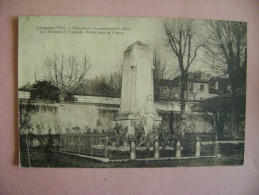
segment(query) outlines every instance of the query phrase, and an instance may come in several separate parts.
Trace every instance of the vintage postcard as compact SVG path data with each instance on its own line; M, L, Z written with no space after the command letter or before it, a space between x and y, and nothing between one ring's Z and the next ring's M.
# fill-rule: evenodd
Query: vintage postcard
M84 167L88 168L103 167L109 168L130 167L173 167L242 165L244 160L246 92L247 42L247 22L199 20L164 18L86 17L27 17L19 17L19 61L18 74L20 167Z

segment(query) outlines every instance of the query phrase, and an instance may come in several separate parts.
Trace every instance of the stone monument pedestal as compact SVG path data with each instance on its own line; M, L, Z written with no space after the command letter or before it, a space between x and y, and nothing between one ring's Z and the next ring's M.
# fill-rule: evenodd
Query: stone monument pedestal
M147 101L147 97L149 97L149 103L154 105L154 98L153 75L153 68L154 70L153 61L153 51L146 45L138 41L132 45L128 47L124 53L123 67L122 76L122 80L121 101L120 110L118 114L114 119L114 123L120 124L124 127L128 126L128 135L134 135L134 125L138 122L140 122L143 115L141 115L141 110ZM153 125L155 126L160 124L162 117L158 116L156 110L153 118Z

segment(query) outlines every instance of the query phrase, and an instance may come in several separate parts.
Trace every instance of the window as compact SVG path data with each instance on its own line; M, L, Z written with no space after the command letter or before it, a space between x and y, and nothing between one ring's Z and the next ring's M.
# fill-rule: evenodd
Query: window
M201 84L200 87L200 91L204 91L204 84Z

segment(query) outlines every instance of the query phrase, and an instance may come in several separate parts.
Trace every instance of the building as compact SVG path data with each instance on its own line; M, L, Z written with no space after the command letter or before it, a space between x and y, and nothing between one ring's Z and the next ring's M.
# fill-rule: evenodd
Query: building
M228 78L216 77L211 77L209 81L209 93L211 94L215 94L219 95L227 93L231 91L231 87L230 82Z
M216 94L210 93L209 88L210 80L212 75L199 71L196 72L192 72L188 73L187 78L187 82L185 94L186 100L200 100L212 97L218 95ZM180 99L181 79L180 75L174 79L170 80L164 79L160 80L161 93L161 97L159 98L166 99L170 98L176 99Z

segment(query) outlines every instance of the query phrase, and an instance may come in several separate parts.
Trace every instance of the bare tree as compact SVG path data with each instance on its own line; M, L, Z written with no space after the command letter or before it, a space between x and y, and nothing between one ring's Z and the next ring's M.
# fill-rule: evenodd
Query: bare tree
M156 101L159 97L160 98L161 94L162 90L161 92L160 80L163 79L164 79L165 75L166 65L166 61L161 59L161 57L158 52L158 50L156 47L153 52L153 64L155 68L153 73L154 87L154 97Z
M122 76L122 74L121 69L110 74L96 76L96 77L90 80L88 80L90 90L90 94L98 95L113 96L118 96L118 98L121 94Z
M50 81L61 90L61 96L63 96L64 97L67 92L73 93L76 89L78 85L80 85L85 78L91 66L89 58L85 55L82 61L80 63L77 57L73 56L65 57L62 53L60 57L60 55L55 54L51 57L47 57L45 61L44 60L44 64L47 68L47 73L46 78Z
M200 48L204 46L204 43L200 40L198 35L199 25L197 21L191 20L169 19L164 19L163 22L163 31L166 38L165 41L166 45L169 47L172 54L177 60L179 67L180 71L181 85L180 89L181 109L182 112L185 111L185 94L187 78L187 74L192 63L193 64L197 56L197 53Z
M215 71L222 75L228 75L231 83L231 88L233 92L243 87L244 82L245 84L246 58L247 36L247 23L243 22L218 21L217 21L206 21L206 25L208 33L208 41L206 47L207 50L206 55L206 61L213 69Z
M122 81L122 65L118 65L116 71L110 74L107 79L107 83L111 86L112 91L115 95L119 95L119 96L121 95Z
M247 33L247 23L243 22L217 21L207 21L206 25L208 33L208 43L206 47L207 51L207 63L211 65L213 69L219 73L224 75L228 75L231 85L231 89L233 97L227 115L230 110L230 128L231 132L235 137L238 127L238 116L240 112L239 108L241 105L237 103L235 95L238 95L245 92L246 82L246 63Z

